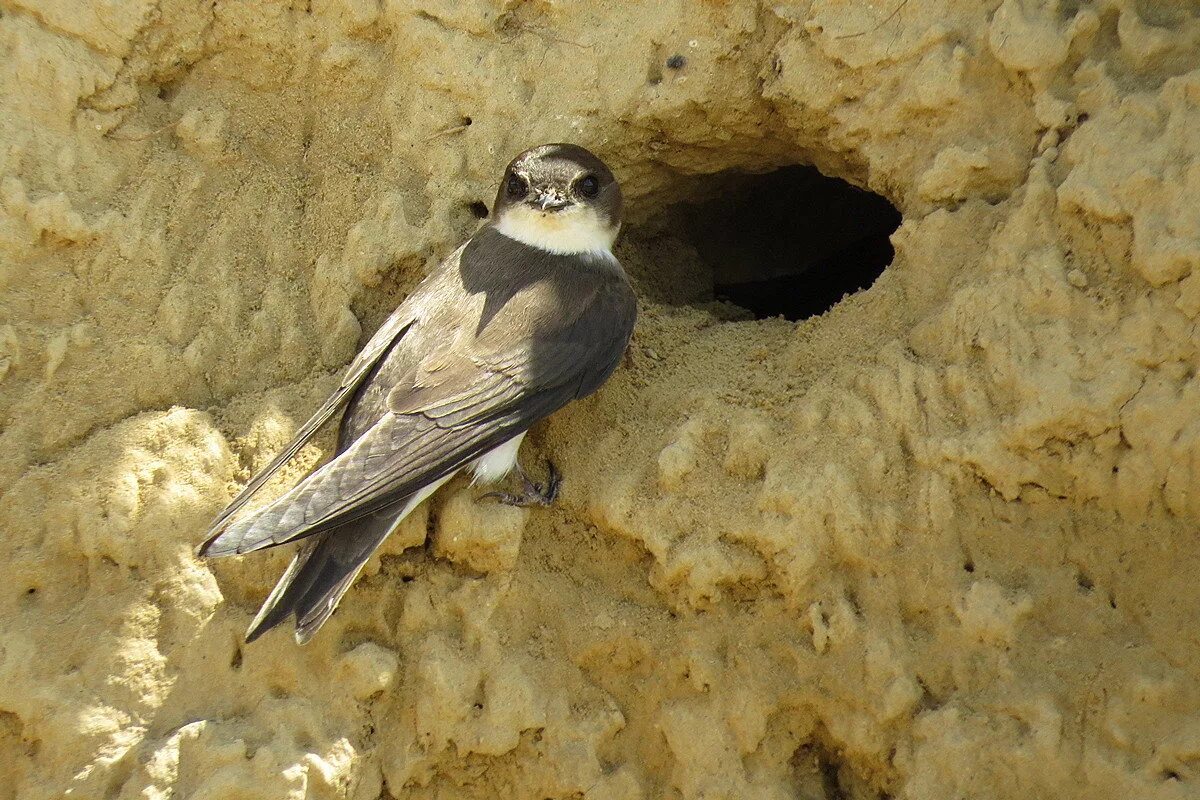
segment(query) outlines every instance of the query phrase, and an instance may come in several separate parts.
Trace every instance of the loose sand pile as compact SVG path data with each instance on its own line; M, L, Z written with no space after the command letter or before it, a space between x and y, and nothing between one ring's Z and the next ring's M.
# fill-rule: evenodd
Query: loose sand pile
M803 3L281 0L0 0L0 628L0 798L824 798L1193 798L1200 795L1200 334L1200 18L1170 2L1033 3L920 0ZM433 263L475 229L471 203L490 200L503 163L531 143L581 142L607 159L624 184L631 216L620 251L644 302L629 361L604 390L536 429L525 456L533 470L550 455L568 477L557 507L529 512L475 504L477 490L456 482L377 557L319 638L301 650L284 629L247 648L239 637L290 553L202 563L192 555L208 521L316 407L360 343ZM870 289L805 322L751 321L716 303L696 249L654 221L655 211L693 191L698 176L806 163L887 197L903 213L894 262ZM310 447L291 479L326 455Z

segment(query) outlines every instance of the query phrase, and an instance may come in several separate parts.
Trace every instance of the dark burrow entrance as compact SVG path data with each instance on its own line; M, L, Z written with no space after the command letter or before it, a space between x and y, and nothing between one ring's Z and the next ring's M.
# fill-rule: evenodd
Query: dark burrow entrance
M669 210L663 220L671 235L688 243L712 272L713 298L734 303L761 319L781 316L793 321L824 313L845 296L871 286L895 256L888 236L900 225L901 215L886 199L836 178L826 177L811 166L788 166L765 174L753 175L729 172L705 177L699 187L698 199L678 203Z

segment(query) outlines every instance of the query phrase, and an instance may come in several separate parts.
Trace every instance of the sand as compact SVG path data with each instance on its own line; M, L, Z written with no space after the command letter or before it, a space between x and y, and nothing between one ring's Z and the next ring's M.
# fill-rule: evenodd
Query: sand
M1200 414L1200 18L1172 3L973 3L962 0L797 3L318 0L300 2L0 0L0 714L0 798L658 798L699 799L1183 798L1200 796ZM299 649L284 629L246 648L239 637L290 553L205 562L193 557L208 522L317 406L362 341L427 270L476 228L471 203L490 202L503 163L529 145L558 139L583 143L609 161L626 189L630 220L618 252L637 284L643 311L627 363L603 390L535 429L523 457L535 472L551 456L567 477L559 504L546 511L477 504L477 489L455 482L384 548L314 643ZM715 303L696 248L653 223L656 213L722 169L758 170L803 163L887 197L903 214L893 262L871 288L806 321L753 320ZM289 481L327 455L328 442L305 450Z

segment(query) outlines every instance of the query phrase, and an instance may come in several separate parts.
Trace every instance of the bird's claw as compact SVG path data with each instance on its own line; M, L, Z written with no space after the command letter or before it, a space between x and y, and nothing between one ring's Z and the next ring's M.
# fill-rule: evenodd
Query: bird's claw
M518 464L517 469L522 482L522 493L518 494L509 492L496 491L483 494L479 499L493 498L506 505L521 507L539 506L546 507L552 505L558 494L562 480L561 475L552 462L547 461L548 474L545 483L534 483Z

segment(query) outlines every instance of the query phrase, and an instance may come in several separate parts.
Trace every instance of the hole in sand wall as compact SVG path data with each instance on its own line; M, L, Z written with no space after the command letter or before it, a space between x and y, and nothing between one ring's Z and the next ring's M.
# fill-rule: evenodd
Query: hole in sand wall
M692 247L703 267L711 273L711 297L745 308L756 320L782 316L794 321L825 313L845 296L871 286L895 256L889 238L902 221L899 211L884 197L858 188L841 179L825 176L811 166L791 165L761 174L727 171L699 178L687 191L686 198L670 205L646 226Z

